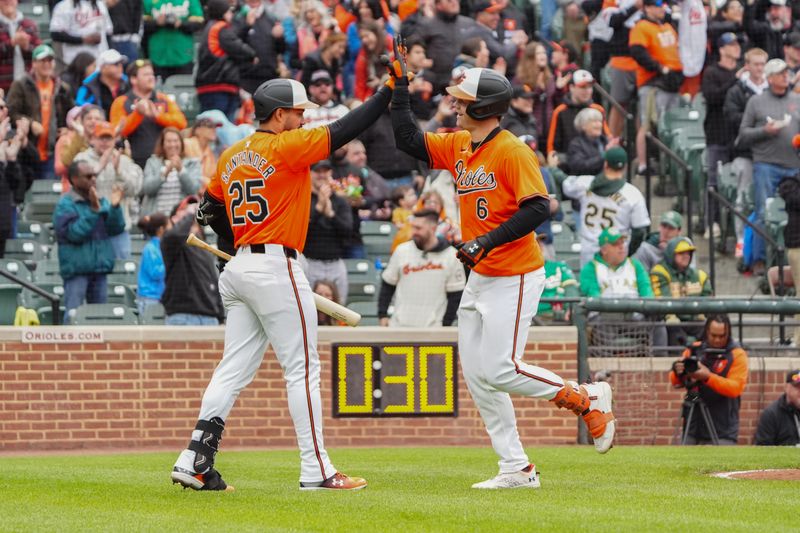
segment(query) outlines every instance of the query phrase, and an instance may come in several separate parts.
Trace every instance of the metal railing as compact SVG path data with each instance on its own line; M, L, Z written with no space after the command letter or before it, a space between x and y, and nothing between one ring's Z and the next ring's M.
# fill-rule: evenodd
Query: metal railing
M665 155L675 163L681 170L683 174L684 192L686 199L686 227L687 237L692 240L692 218L693 210L691 188L691 178L692 174L691 169L685 161L651 132L646 132L647 151L649 151L650 145L654 146L659 152ZM652 174L648 159L645 175L645 198L648 211L650 213L651 197L651 180Z
M609 93L604 89L600 83L595 82L593 88L599 94L606 104L606 108L611 107L620 113L624 118L625 122L624 137L626 150L629 162L632 162L635 157L635 149L636 131L635 116L630 112ZM632 181L634 174L634 170L631 164L627 164L626 177L628 183Z
M52 317L53 325L59 325L61 321L60 310L60 297L45 290L5 270L0 269L0 275L1 275L26 289L27 289L47 299L51 304Z

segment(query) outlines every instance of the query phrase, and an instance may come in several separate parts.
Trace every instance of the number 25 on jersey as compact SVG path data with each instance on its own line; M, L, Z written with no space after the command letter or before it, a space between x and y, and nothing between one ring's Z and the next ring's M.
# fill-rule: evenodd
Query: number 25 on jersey
M229 185L228 194L231 199L230 206L231 215L230 219L233 226L242 226L248 223L257 224L264 221L269 215L269 205L267 200L261 193L265 185L263 178L253 178L242 181L231 181Z

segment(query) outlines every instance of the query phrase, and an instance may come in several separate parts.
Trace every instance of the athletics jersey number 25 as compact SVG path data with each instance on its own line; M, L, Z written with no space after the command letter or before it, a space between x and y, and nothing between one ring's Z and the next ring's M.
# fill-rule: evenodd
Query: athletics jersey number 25
M596 204L590 203L586 205L586 213L584 219L584 224L590 228L594 228L599 221L599 225L603 230L614 226L614 221L616 217L617 211L611 208L602 208L602 212Z
M268 217L269 213L269 208L267 200L258 192L253 190L265 185L263 179L247 179L242 182L238 181L233 181L230 183L228 193L231 199L230 205L231 215L231 222L233 226L239 226L244 225L249 221L252 223L260 223Z

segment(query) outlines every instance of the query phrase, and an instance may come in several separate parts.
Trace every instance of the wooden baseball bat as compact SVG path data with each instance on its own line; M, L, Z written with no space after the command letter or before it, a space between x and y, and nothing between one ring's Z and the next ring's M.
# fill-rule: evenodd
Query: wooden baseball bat
M357 326L362 318L360 314L326 298L313 292L316 307L325 314L348 325L353 327ZM231 260L232 256L207 243L190 233L186 241L188 245L198 247L207 251L227 261Z

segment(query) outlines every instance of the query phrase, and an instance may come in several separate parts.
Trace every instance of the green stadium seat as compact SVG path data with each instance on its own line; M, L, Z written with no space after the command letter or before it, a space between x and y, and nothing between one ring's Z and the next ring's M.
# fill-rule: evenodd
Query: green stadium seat
M397 231L397 227L393 223L386 221L381 221L365 220L360 222L360 231L363 236L371 235L374 236L386 236L393 238Z
M33 240L45 245L51 245L55 240L54 230L51 222L40 222L21 219L17 221L17 238Z
M16 259L4 258L0 260L0 269L9 273L26 281L31 281L32 277L31 271L20 261ZM0 284L14 283L12 281L4 277L0 277Z
M374 270L374 263L366 259L344 259L347 269L348 275L362 275L368 273L371 269Z
M30 309L39 309L43 307L50 307L52 303L48 299L32 291L26 289L21 292L21 304ZM60 297L63 300L64 293L63 282L59 281L48 281L46 282L36 283L36 286L50 293Z
M108 276L107 280L109 284L114 283L124 284L135 288L138 284L137 274L139 265L138 258L130 258L132 259L123 260L119 259L115 261L114 267L112 271Z
M362 316L362 319L366 317L377 317L377 300L372 300L370 301L359 301L350 303L348 306L350 309L358 313ZM363 319L361 324L363 325Z
M385 235L362 235L364 245L367 255L371 257L375 257L379 256L384 259L388 260L388 258L391 254L391 248L393 240L391 236Z
M3 283L0 287L0 325L13 325L16 311L19 300L19 296L22 291L22 286L20 285L8 283Z
M355 302L366 302L377 301L379 288L380 284L376 281L354 281L356 282L350 281L348 284L348 304Z
M192 74L180 74L173 75L164 80L160 90L169 96L181 109L189 122L193 122L195 118L200 112L200 107L195 86L194 77Z
M103 304L83 304L76 309L71 319L71 324L76 325L138 325L138 319L133 309L123 305L110 303Z
M142 253L143 249L149 241L144 239L131 239L131 255L133 259L140 260Z
M378 316L365 316L361 318L363 319L359 322L359 326L378 326L380 325Z
M16 259L23 261L38 261L44 259L46 254L41 245L36 241L25 239L10 239L6 241L5 258Z
M44 259L36 263L36 267L33 272L33 278L36 283L53 282L61 282L60 265L58 259Z
M150 305L145 308L143 313L139 317L139 321L141 325L164 325L165 321L165 310L163 305L159 304Z

